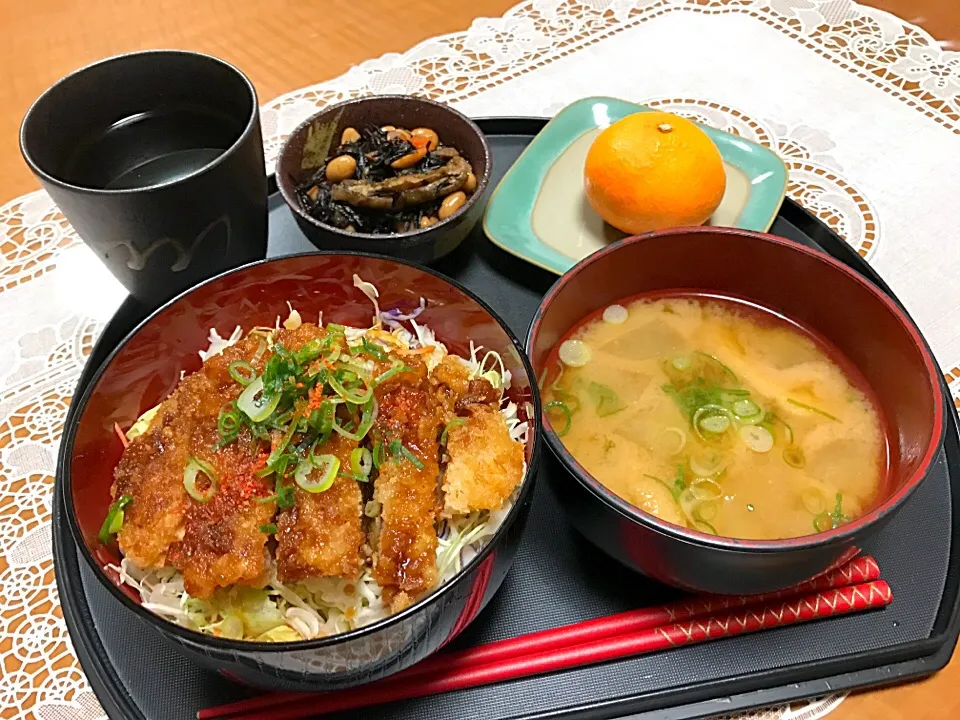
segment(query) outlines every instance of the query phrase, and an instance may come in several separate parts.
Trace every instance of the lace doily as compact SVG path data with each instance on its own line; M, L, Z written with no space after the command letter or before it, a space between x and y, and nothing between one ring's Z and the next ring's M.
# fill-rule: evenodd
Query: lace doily
M960 397L960 333L955 328L960 289L951 290L960 268L960 254L950 246L959 216L947 191L959 181L950 160L960 154L960 54L942 51L927 33L886 13L843 0L536 0L519 5L501 18L477 20L468 31L427 40L409 51L367 61L339 78L281 96L262 108L265 150L270 167L287 132L322 105L370 93L417 93L451 103L472 115L549 115L577 97L603 93L664 107L773 147L790 168L789 194L828 223L887 278L923 328L943 367L955 398ZM50 505L56 450L74 384L95 339L126 294L79 240L45 194L37 191L0 206L0 404L0 703L0 718L95 720L103 714L74 657L57 602L50 551ZM749 714L751 720L813 720L830 712L843 698L833 697Z

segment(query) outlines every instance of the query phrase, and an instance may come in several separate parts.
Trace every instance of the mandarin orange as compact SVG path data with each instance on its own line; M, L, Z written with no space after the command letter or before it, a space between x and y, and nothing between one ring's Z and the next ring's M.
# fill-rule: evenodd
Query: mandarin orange
M626 117L611 125L599 134L589 149L584 166L584 184L586 196L592 208L609 224L624 232L633 234L679 226L703 224L718 207L725 191L726 179L722 159L717 147L697 124L670 113L654 111L637 113Z

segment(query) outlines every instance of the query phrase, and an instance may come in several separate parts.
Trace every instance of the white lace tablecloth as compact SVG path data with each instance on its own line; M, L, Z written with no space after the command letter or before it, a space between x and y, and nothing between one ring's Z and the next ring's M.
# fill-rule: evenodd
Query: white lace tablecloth
M926 32L886 13L841 0L536 0L519 5L500 19L477 19L468 31L428 40L407 52L368 61L334 80L283 95L262 108L267 162L270 167L287 132L322 105L370 93L417 93L448 102L471 115L550 115L576 98L603 93L670 109L771 146L785 159L790 170L789 194L826 221L879 270L924 330L956 396L960 390L960 331L954 322L960 307L960 245L953 239L960 215L956 198L960 169L960 53L944 52ZM74 384L96 337L126 294L82 244L45 194L37 191L0 206L0 530L0 718L92 720L103 715L75 659L60 613L54 584L49 523L56 449ZM811 720L826 714L842 700L836 697L752 714L751 718Z

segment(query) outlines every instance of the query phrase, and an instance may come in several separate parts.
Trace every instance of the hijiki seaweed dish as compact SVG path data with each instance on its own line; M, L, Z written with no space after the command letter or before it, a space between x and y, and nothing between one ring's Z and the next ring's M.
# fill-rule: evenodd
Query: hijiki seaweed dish
M322 145L322 131L309 134L304 151L304 166L316 168L295 190L299 204L307 214L328 225L351 232L375 234L395 234L429 227L459 212L477 187L477 179L468 160L455 147L443 145L437 133L432 128L420 127L411 130L387 125L382 127L371 126L358 130L350 126L342 131L339 145L328 158L320 160L312 145Z
M379 311L376 287L354 275L354 282L374 303L373 321L369 328L307 322L292 308L283 324L236 331L224 340L214 330L200 370L183 377L172 393L125 431L116 428L124 449L114 474L113 501L100 531L101 542L117 542L123 558L113 571L140 595L143 607L182 626L224 638L265 641L291 641L329 636L366 625L404 609L456 575L492 538L513 506L526 469L524 449L531 428L505 393L512 380L499 355L470 344L470 358L452 354L417 317L426 309Z

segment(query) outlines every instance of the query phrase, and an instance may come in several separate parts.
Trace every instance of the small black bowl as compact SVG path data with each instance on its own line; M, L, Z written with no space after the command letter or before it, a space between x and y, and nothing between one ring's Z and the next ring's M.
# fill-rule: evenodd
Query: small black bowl
M487 188L492 164L488 142L479 127L465 115L446 105L423 98L398 95L360 97L334 105L309 118L292 132L281 149L276 166L277 185L302 231L310 241L320 249L373 252L427 264L437 260L455 250L481 218L484 206L481 200ZM478 186L457 213L429 227L396 234L378 234L349 232L321 222L307 214L301 207L295 189L314 170L301 167L308 135L328 134L332 141L324 157L336 148L344 128L351 127L359 129L370 126L392 125L405 128L428 127L436 131L444 145L454 147L471 163Z
M58 457L57 475L70 531L83 559L117 603L117 612L132 612L182 654L202 666L249 685L281 690L336 690L376 680L409 667L454 638L476 617L501 585L515 557L532 500L540 449L540 403L532 370L518 339L486 304L463 287L433 271L391 259L357 253L309 253L258 262L218 276L177 297L149 316L120 343L93 377L69 418ZM288 301L306 317L315 317L322 310L325 321L360 326L370 322L370 302L352 283L354 273L379 285L381 307L407 306L422 296L428 305L419 317L453 353L469 356L471 341L499 352L513 379L508 394L533 430L525 449L527 468L517 500L488 544L452 579L400 613L353 631L318 639L278 643L232 640L208 635L171 623L143 607L139 594L119 581L115 568L120 560L115 544L102 545L96 535L111 503L110 488L122 448L113 426L128 427L144 411L162 401L177 384L182 372L191 373L201 367L197 350L206 349L211 326L226 338L235 327L272 326L276 317L288 314Z

